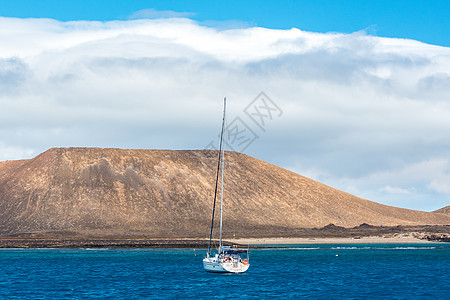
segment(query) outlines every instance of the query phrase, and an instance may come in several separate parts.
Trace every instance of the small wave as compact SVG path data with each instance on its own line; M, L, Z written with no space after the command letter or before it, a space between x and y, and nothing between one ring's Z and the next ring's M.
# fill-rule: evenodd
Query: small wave
M389 247L390 246L382 247L370 246L366 246L364 247L332 247L329 249L336 250L419 250L436 249L436 247L416 246L409 246L401 247L403 246Z
M19 250L29 250L29 248L0 248L0 251L4 251Z
M284 248L282 249L297 250L314 250L323 249L319 247L290 247L288 248Z
M80 248L80 250L95 251L104 251L111 250L111 248Z
M412 247L400 247L384 248L378 248L381 249L386 249L403 250L423 250L432 249L436 249L436 247L414 247L410 246Z
M336 250L359 250L374 249L371 247L332 247L329 249Z
M282 247L271 247L255 249L249 249L252 251L265 251L282 250L316 250L323 249L325 248L315 247L284 247L280 246Z

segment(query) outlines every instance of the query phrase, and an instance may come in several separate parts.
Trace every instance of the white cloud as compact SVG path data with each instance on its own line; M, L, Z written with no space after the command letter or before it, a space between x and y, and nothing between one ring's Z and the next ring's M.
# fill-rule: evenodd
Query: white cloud
M360 32L352 34L320 34L298 30L274 30L263 28L249 28L218 30L166 12L155 19L103 22L63 22L47 19L0 19L0 159L11 159L29 157L52 146L92 146L134 148L171 148L175 149L202 148L218 134L222 96L229 97L229 118L239 116L260 136L245 152L259 158L294 170L334 186L379 202L413 208L432 209L448 204L450 193L447 186L450 142L448 135L450 128L450 49L408 40L373 37ZM269 123L265 131L260 130L242 111L262 89L283 109L283 116Z
M361 176L337 176L333 174L321 180L327 183L342 190L379 202L390 205L423 210L433 210L446 205L450 198L450 191L448 188L448 183L450 179L450 165L448 159L443 159L435 158L435 159L407 164L385 168L381 171L377 171L373 169L368 170L366 174ZM355 193L354 186L358 187Z
M18 147L10 146L0 141L0 161L10 160L12 158L22 158L27 157L33 154L35 150Z
M389 185L387 185L380 189L380 191L393 194L404 194L408 195L413 194L407 189L406 189L398 187L393 187Z

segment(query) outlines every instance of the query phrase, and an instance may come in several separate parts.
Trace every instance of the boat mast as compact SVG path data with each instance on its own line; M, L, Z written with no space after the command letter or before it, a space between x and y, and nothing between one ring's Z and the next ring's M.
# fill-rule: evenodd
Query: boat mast
M220 238L219 247L221 250L222 246L222 226L223 206L223 194L224 190L223 186L224 180L224 147L222 147L222 161L221 180L221 199L220 204L221 202L220 211ZM225 118L226 102L226 98L224 98L224 122L225 124L226 116Z
M207 255L209 258L211 247L212 239L214 223L215 209L217 195L218 183L220 165L221 161L222 151L222 146L225 118L226 98L224 98L224 107L222 125L220 137L220 142L219 153L217 169L216 176L215 188L214 197L211 226L209 243Z

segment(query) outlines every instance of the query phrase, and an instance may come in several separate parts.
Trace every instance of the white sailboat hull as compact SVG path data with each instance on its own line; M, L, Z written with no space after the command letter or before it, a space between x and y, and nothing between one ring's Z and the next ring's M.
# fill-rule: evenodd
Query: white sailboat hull
M245 272L249 268L249 264L244 264L240 262L236 263L238 264L230 263L222 263L222 267L229 272L234 273L241 273Z
M222 266L219 262L215 261L211 261L211 259L205 258L203 261L203 265L205 270L209 272L220 273L227 273L230 271L228 271L222 267Z
M216 258L206 258L204 259L203 260L203 265L205 270L209 272L220 273L242 273L248 270L249 266L250 266L248 263L246 264L236 261L228 261L226 262L217 260Z

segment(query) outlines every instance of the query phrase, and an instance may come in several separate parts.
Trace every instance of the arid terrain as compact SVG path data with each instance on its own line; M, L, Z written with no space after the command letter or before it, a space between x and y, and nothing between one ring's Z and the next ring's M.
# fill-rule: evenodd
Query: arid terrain
M173 151L169 150L133 150L90 148L53 148L32 159L0 162L0 235L4 239L71 239L94 240L98 238L111 240L187 238L208 238L212 207L217 159L217 152L210 150ZM339 227L352 228L365 223L378 228L401 226L405 228L429 225L450 225L450 215L443 211L427 212L404 209L383 205L346 193L284 169L240 153L226 151L224 207L224 238L280 236L297 237L307 234L320 234L319 228L332 224ZM340 233L333 228L328 228L335 235ZM445 232L448 226L441 226ZM362 232L354 234L365 236Z

